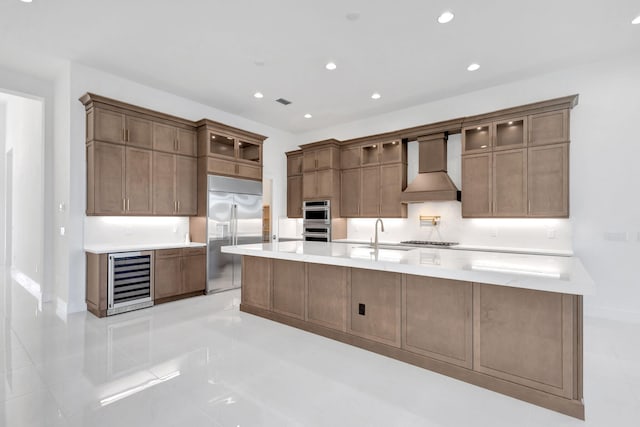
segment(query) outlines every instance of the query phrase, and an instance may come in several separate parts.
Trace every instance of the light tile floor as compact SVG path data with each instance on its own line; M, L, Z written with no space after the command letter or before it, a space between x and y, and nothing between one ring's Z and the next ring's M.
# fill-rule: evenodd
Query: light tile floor
M640 426L640 326L593 319L585 321L585 422L331 340L239 312L239 291L180 301L100 320L87 313L72 314L63 321L46 303L40 308L36 299L2 273L0 287L0 426L107 426L112 427L217 426L439 426L446 427L469 426L616 426Z

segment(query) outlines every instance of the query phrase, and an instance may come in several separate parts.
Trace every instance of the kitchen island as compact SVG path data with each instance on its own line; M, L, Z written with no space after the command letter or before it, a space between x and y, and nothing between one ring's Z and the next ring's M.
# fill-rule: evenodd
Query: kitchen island
M584 419L582 392L582 295L593 293L595 287L578 258L572 257L495 253L490 252L413 248L387 246L377 251L362 244L305 242L272 243L222 247L223 252L242 255L242 295L240 310L372 351L578 418Z

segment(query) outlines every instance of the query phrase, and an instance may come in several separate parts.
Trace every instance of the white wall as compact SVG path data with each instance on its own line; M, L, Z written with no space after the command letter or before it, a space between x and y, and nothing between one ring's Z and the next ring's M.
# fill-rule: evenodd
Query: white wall
M5 217L5 189L6 185L5 168L5 158L4 153L6 152L5 148L6 128L6 101L0 99L0 268L8 263L5 257L5 230L6 226Z
M3 157L11 150L13 160L11 181L12 185L11 216L12 220L11 229L12 242L11 259L8 263L42 287L43 281L44 227L45 212L44 207L43 175L44 171L44 110L42 101L6 94L0 94L0 98L4 99L6 103L5 139Z
M272 219L286 214L286 160L282 153L295 148L296 144L291 134L219 110L187 99L78 64L71 64L69 89L70 99L70 142L56 141L56 149L60 149L60 144L65 144L69 149L70 168L69 185L70 190L68 196L61 194L55 204L65 203L68 208L67 231L66 239L69 253L68 300L68 312L84 310L85 269L83 229L85 225L84 214L86 201L85 122L85 111L78 99L87 91L133 104L192 120L207 118L264 135L269 136L264 145L264 178L273 179L272 194ZM86 227L91 227L93 222L88 222Z
M84 244L88 246L99 245L131 245L165 243L185 243L185 234L189 232L189 217L85 217L84 224Z
M552 73L521 81L494 87L331 128L299 135L298 140L300 144L332 137L346 139L389 131L462 116L477 114L576 93L580 94L579 104L571 113L571 170L570 175L571 233L574 250L598 285L597 295L585 297L586 310L589 314L615 318L640 320L640 262L640 202L634 197L640 176L637 160L640 155L636 125L640 112L640 57L613 59ZM521 233L518 227L504 233Z

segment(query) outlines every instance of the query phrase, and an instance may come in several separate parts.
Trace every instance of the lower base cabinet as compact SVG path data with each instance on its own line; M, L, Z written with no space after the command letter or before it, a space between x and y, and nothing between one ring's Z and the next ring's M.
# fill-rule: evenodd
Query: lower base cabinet
M472 368L473 362L473 325L472 321L473 285L467 282L411 275L406 275L402 294L403 348L409 351L467 368Z
M584 405L582 399L582 300L580 296L380 271L257 257L243 256L241 311L254 314L372 351L584 420Z
M155 250L154 273L154 303L160 303L177 298L183 295L188 295L199 292L204 292L206 287L206 248L186 248L182 249Z

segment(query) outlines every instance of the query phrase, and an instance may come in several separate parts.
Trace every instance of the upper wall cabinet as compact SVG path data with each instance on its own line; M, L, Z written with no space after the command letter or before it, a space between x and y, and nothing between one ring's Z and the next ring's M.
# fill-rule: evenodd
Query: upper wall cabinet
M193 122L120 102L116 100L86 93L80 100L86 108L87 215L195 215L197 186L195 177L196 167L196 149L195 128Z
M462 129L462 215L467 218L478 217L558 217L565 218L569 216L569 114L578 97L568 97L535 104L527 111L528 106L518 107L520 116L500 116L496 113L490 113L491 122L475 118Z
M295 151L285 153L287 156L287 217L292 218L302 218L303 214L302 206L303 204L303 188L302 163L303 157L302 150L297 150Z
M332 140L328 140L303 146L302 172L311 172L328 169L340 169L340 151L338 145L338 141Z
M256 180L262 180L262 146L265 136L256 134L208 120L202 120L198 123L198 157L208 157L207 165L207 173Z

